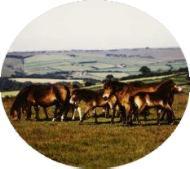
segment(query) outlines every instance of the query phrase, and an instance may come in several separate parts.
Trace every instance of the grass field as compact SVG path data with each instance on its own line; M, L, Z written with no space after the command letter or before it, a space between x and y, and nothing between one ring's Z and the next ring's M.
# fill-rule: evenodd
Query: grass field
M135 124L131 127L124 127L118 122L118 117L115 124L110 124L110 118L104 118L102 117L98 118L99 124L94 124L94 118L89 118L80 126L78 121L59 122L43 121L26 121L23 119L20 121L11 121L12 124L24 140L41 153L50 158L68 165L90 168L98 168L98 169L121 165L131 162L144 156L154 150L168 138L175 129L181 118L185 110L188 98L189 85L184 86L184 93L176 95L173 106L177 121L175 125L167 125L165 120L160 126L156 126L156 114L155 110L151 110L150 116L149 116L147 121L142 121L142 126ZM14 97L4 98L3 101L5 109L8 114L13 101ZM179 84L186 83L185 75L175 77L171 77ZM53 116L53 108L50 108L48 112L50 116ZM43 119L44 115L41 109L40 117ZM99 108L99 115L101 111Z

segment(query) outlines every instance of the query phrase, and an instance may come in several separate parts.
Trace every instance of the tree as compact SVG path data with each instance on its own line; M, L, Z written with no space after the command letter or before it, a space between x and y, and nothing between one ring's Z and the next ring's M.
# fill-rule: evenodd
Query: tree
M106 77L106 80L112 81L110 80L114 79L114 76L112 74L108 74Z
M147 75L151 74L151 69L150 68L146 66L142 66L139 70L143 75Z
M104 83L105 82L116 81L119 80L112 75L113 74L108 74L102 82Z
M89 86L94 85L92 82L88 81L87 80L84 84L85 86Z

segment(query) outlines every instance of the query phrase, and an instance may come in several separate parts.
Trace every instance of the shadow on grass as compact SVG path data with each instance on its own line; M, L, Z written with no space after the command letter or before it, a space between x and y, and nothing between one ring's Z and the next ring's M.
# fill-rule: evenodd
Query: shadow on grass
M120 126L126 127L130 127L130 128L132 127L143 126L141 127L146 126L144 127L149 126L161 126L168 125L168 126L173 125L178 125L181 119L179 118L175 120L174 123L170 124L168 124L168 122L167 121L163 121L158 125L156 121L157 120L148 120L150 121L154 121L152 122L147 123L145 122L147 121L142 121L146 123L143 124L133 123L132 125L124 124L123 124L120 122L119 121L112 123L110 121L100 122L94 123L96 122L85 122L85 121L79 124L82 125L98 125L105 124L109 124L114 126L114 124L117 124L118 128ZM119 124L121 125L118 125Z
M81 125L87 125L92 126L99 125L108 124L112 126L114 126L114 124L116 124L115 126L121 126L128 127L132 128L131 127L143 126L147 127L145 126L155 126L169 125L167 126L172 125L178 125L181 119L182 118L176 118L173 124L168 124L167 120L162 120L159 125L157 123L157 119L155 118L153 118L145 120L141 120L141 124L138 124L135 120L132 125L123 124L119 121L114 121L114 123L111 123L111 119L108 121L97 121L99 122L91 121L85 121L89 119L84 120L81 124L79 121L79 118L77 118L74 120L71 119L73 118L68 117L67 120L62 121L58 120L54 122L56 123L60 123L73 122L78 122L80 126ZM34 120L30 120L28 121L44 122L51 122L52 120L52 118L46 119L46 118L44 119L35 120L33 119Z

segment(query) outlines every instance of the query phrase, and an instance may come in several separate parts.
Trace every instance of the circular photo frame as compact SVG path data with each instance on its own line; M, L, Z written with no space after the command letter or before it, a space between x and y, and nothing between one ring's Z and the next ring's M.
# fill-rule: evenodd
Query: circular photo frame
M107 168L127 164L145 156L162 144L172 133L180 122L187 105L189 92L189 76L187 64L182 51L175 39L163 25L153 18L135 8L117 3L105 1L83 1L58 7L51 10L32 21L16 38L6 56L2 69L0 85L3 105L9 119L13 126L22 138L31 146L42 154L54 160L70 166L93 168Z

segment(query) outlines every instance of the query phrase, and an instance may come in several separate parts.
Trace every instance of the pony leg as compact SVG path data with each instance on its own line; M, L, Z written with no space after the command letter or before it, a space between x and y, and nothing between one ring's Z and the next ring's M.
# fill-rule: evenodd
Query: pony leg
M142 106L138 108L137 109L135 112L135 113L137 117L138 124L141 124L141 122L139 118L139 114L140 114L145 110L146 106L146 104L142 104L144 105L140 105Z
M123 111L121 106L117 106L119 107L116 112L117 116L118 118L119 116L119 122L123 122L123 115L125 115L121 112Z
M166 110L168 110L168 122L169 124L173 124L174 122L174 116L175 118L174 113L174 112L172 108L171 108L169 104L166 105Z
M171 114L173 114L171 110L167 109L166 108L167 112L167 120L168 124L172 124L173 122L173 115Z
M60 121L63 121L64 119L65 118L63 113L65 109L65 105L63 105L59 103L55 104L56 107L55 108L54 116L52 120L53 121L57 121L55 120L60 119ZM59 113L58 111L59 108Z
M69 103L70 102L66 103L61 107L60 113L61 117L61 121L66 120L67 119L67 115L69 110Z
M115 116L115 111L116 105L114 104L109 103L107 107L105 108L107 108L108 116L109 118L109 111L111 108L112 112L111 122L113 125Z
M52 120L53 121L55 121L57 119L58 113L57 113L60 106L58 105L60 104L56 104L55 107L54 116Z
M165 111L163 112L163 110L162 109L158 109L157 112L157 124L160 125L160 114L161 116L162 111L164 116Z
M82 120L83 115L80 107L78 107L77 110L79 114L79 118L81 122Z
M47 111L48 110L44 107L43 107L46 118L47 121L49 118Z
M105 106L107 107L103 108L103 110L105 113L105 118L109 118L109 106Z
M106 107L104 108L103 106L102 111L104 114L105 118L107 118L107 112Z
M65 111L65 106L63 105L60 107L60 111L57 116L56 119L59 118L60 118L60 119L62 122L65 118L64 109Z
M111 123L114 124L115 112L115 105L112 109L113 113L112 114Z
M139 125L141 125L141 120L140 122L138 110L137 109L134 113L134 114L136 117L136 119Z
M163 112L161 117L160 120L163 121L165 117L167 112L164 110L161 111ZM159 108L158 112L160 110Z
M145 108L143 115L144 117L144 121L147 121L147 117L150 113L148 109Z
M79 116L82 118L80 118L80 122L81 124L84 120L87 114L89 113L90 109L91 108L88 108L84 111L86 112L82 115L81 109L80 108L81 116L79 112Z
M40 120L39 115L39 107L38 106L34 106L34 107L36 114L36 120Z
M26 120L30 120L31 118L32 113L31 108L31 106L29 104L26 109L27 112L26 113L27 117L26 115Z
M122 106L120 106L121 111L120 109L121 114L121 118L120 118L122 123L124 124L122 125L126 125L126 115L125 108Z
M119 107L115 106L115 115L116 117L120 117L120 112Z
M172 115L173 121L177 120L176 119L176 117L174 111L172 109L173 114L172 112L173 117Z
M132 115L131 108L130 104L126 104L124 105L126 117L127 123L128 125L132 125Z
M119 122L120 122L124 121L122 119L122 114L119 110L117 113L119 118Z
M134 114L134 116L133 120L137 121L138 124L141 124L141 122L139 118L139 114L137 109L132 111L134 112L131 114ZM131 116L131 118L132 118L132 117Z
M74 109L72 117L73 122L75 119L76 111L77 113L77 108L74 108Z
M174 125L175 118L174 111L172 109L167 113L169 113L168 122L168 123L172 125L173 123Z
M134 114L133 121L137 121L138 111L137 114L135 110Z
M95 107L93 114L94 112L95 123L98 123L97 118L96 108Z
M176 117L172 107L170 106L172 105L169 105L171 113L171 117L173 121L173 123L176 119Z
M134 113L133 121L135 121L139 122L139 118L138 111L137 109L139 108L135 108L134 110L133 108L133 115Z
M132 119L133 114L136 114L136 117L139 123L138 113L133 113L136 112L136 107L134 110L134 107L130 101L129 103L125 104L125 111L127 120L127 124L129 125L133 125L133 117Z

